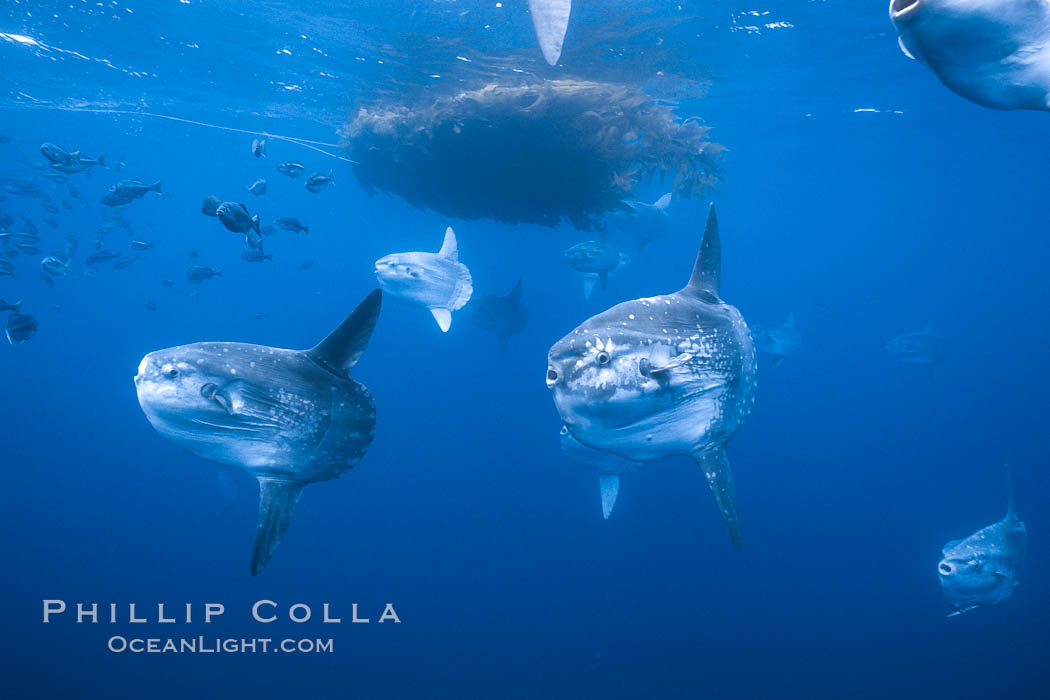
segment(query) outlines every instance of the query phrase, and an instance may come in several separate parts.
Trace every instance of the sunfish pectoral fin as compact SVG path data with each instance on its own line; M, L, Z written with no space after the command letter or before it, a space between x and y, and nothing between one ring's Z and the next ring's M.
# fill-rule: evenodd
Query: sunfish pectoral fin
M451 312L448 308L434 307L429 309L438 324L441 331L446 332L450 329L451 321Z
M682 353L677 356L665 364L659 367L652 365L651 361L646 358L642 358L639 362L639 370L642 375L647 376L659 375L672 369L687 364L694 356L690 353Z
M282 539L289 525L292 513L299 500L305 484L301 482L269 477L259 477L260 493L258 521L251 565L251 575L258 575L268 562Z
M601 474L599 477L599 483L603 516L604 520L609 518L617 500L619 487L619 476L616 474Z
M734 545L738 550L742 550L742 542L738 515L735 501L732 477L724 443L708 449L693 456L697 463L701 468L711 490L712 494L725 522Z

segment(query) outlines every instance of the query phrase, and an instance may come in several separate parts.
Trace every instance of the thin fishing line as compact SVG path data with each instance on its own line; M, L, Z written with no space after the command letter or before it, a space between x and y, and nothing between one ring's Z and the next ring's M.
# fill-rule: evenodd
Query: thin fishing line
M341 144L317 141L271 133L264 131L254 131L182 118L170 115L142 111L75 107L50 106L46 107L62 111L140 116L162 119L237 133L262 136L294 144L351 164L357 164L356 161L320 148L319 146L338 148Z

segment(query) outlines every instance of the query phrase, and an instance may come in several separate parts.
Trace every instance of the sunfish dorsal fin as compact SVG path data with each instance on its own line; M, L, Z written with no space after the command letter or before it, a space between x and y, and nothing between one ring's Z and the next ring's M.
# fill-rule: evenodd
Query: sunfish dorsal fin
M672 194L671 192L668 192L655 201L652 206L657 209L664 211L668 208L671 202Z
M689 282L682 291L697 296L706 292L718 298L720 283L720 242L717 219L715 208L713 203L709 209L708 215L700 247Z
M527 0L534 27L540 47L546 61L552 66L556 65L560 57L571 11L571 0Z
M618 496L619 482L619 476L616 474L600 474L599 481L603 518L608 520L615 505Z
M342 375L347 374L360 358L364 351L374 330L381 307L381 290L375 288L341 324L316 346L304 352L310 358L330 371Z
M259 515L251 565L251 575L258 575L268 562L282 539L289 525L292 513L298 502L305 484L301 482L269 477L258 476L260 489L259 506Z
M442 246L438 253L439 256L454 261L458 261L458 244L452 227L447 227Z
M722 515L734 545L738 550L742 550L742 544L739 520L736 507L732 477L724 443L710 448L701 453L694 455L695 460L702 470L710 488L717 506Z
M515 286L507 296L507 299L515 303L519 303L521 297L523 281L519 279L519 280Z
M1015 521L1018 519L1015 509L1013 494L1013 485L1012 470L1008 463L1004 463L1004 468L1006 479L1008 502L1008 508L1003 520L1010 521Z

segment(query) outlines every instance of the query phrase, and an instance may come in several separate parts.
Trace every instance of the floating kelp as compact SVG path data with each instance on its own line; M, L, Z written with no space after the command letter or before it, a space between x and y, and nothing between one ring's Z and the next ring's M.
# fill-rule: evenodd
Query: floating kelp
M667 105L655 101L641 90L630 86L580 81L548 81L524 86L489 85L480 89L410 104L382 101L361 107L347 129L355 176L370 193L380 190L399 195L411 203L459 219L489 218L508 223L526 222L555 227L566 217L579 229L591 229L600 215L622 207L621 201L641 178L673 176L673 191L682 198L700 194L718 180L718 162L722 147L707 140L708 129L695 119L680 120Z

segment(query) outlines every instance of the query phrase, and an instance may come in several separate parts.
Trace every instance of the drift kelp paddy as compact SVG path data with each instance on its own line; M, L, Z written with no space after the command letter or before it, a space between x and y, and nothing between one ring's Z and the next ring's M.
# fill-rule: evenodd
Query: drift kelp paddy
M0 9L0 297L4 512L9 521L8 649L19 685L11 697L243 696L482 697L1043 697L1050 610L1037 593L1047 571L1043 416L1050 415L1045 277L1049 4L1016 0L890 0L773 4L450 0L417 3L123 2ZM348 651L336 664L235 659L245 648L204 642L262 636ZM113 654L148 652L161 639L186 652L116 668ZM44 667L54 657L71 664L68 674ZM982 659L959 674L959 658Z

